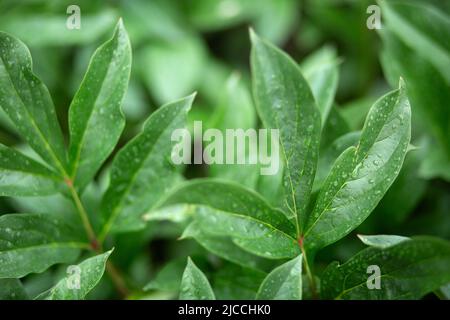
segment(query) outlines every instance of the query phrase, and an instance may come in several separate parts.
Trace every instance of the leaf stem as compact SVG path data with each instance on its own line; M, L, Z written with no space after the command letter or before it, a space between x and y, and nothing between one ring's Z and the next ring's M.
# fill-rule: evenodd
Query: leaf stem
M316 285L314 276L310 268L307 257L306 252L304 248L303 241L303 236L301 236L298 241L299 245L300 248L303 256L304 262L305 267L308 278L310 283L311 291L313 299L317 299Z
M89 220L89 218L85 209L76 190L73 185L72 180L66 178L65 181L68 186L70 191L76 207L83 224L85 230L89 240L93 249L97 251L98 247L99 249L99 244L96 237L95 233Z
M71 179L65 177L65 182L69 188L70 192L82 222L90 243L91 249L98 253L103 253L103 247L102 242L99 241L93 229L91 224L87 213L75 188ZM111 261L108 260L106 263L106 269L117 291L121 297L126 297L129 293L127 286L122 276L118 270Z

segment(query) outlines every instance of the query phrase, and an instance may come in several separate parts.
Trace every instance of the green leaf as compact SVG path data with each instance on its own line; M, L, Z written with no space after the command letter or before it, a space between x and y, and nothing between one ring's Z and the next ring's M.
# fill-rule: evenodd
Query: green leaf
M321 188L332 168L334 163L339 156L341 154L348 148L352 146L356 146L360 138L360 132L352 132L345 134L338 138L325 149L321 154L318 163L317 170L314 182L313 190L316 191Z
M55 300L82 300L100 281L104 273L107 260L113 250L111 250L87 259L75 266L70 267L75 267L73 272L68 271L68 275L62 279L52 288L38 296L36 299ZM79 277L79 283L77 283L77 277Z
M253 269L264 270L269 269L272 265L271 261L254 255L242 249L234 243L232 238L225 236L215 236L202 230L201 226L197 222L193 222L184 231L181 239L190 238L194 239L203 247L210 252L222 258L241 266Z
M322 298L329 299L418 299L446 284L450 281L450 245L448 241L427 237L417 237L383 249L373 247L365 249L343 264L333 263L324 272L321 283L321 292ZM372 265L380 267L380 289L368 289L367 283L370 275L367 268Z
M185 98L163 106L151 115L145 123L143 131L118 152L113 161L110 176L110 185L103 198L101 207L103 216L106 222L100 235L104 238L109 231L122 231L139 229L145 226L144 221L140 218L146 211L151 209L162 196L167 193L180 178L177 169L173 164L170 157L172 150L171 138L172 132L185 126L187 113L191 106L194 95Z
M20 278L30 273L38 273L42 272L52 265L59 263L72 263L79 255L81 249L89 248L89 244L79 235L80 231L77 227L79 222L58 215L48 214L9 214L0 216L0 278Z
M336 50L331 47L325 46L312 54L305 59L300 66L303 73L310 86L315 99L317 102L317 106L321 114L321 123L324 125L334 101L334 97L337 89L339 76L339 69L338 71L339 62L336 55Z
M393 235L358 235L358 238L365 244L369 246L384 249L390 247L399 243L406 240L408 240L411 238L401 236Z
M70 168L70 174L75 186L81 189L85 187L115 147L125 125L125 120L120 107L127 89L131 66L131 46L126 31L120 19L112 38L97 49L90 62L88 69L80 86L72 101L69 112L70 144L69 150Z
M192 215L203 233L208 234L208 239L202 239L212 252L238 263L248 265L244 262L248 258L240 253L236 254L221 251L230 249L230 244L212 244L213 240L222 242L224 237L231 237L234 244L245 250L262 257L273 259L289 258L297 255L299 250L295 236L295 227L281 211L270 207L258 194L237 184L209 179L200 179L187 182L174 191L161 205L161 207L172 206L178 204L189 204L187 215ZM176 206L172 209L178 210L183 207ZM146 215L147 219L152 216L151 212Z
M299 254L299 249L296 239L280 230L265 222L248 216L218 210L205 206L197 206L195 221L197 221L202 230L210 234L218 236L230 236L235 244L247 251L264 258L275 259L291 258Z
M24 300L29 299L28 295L22 285L20 280L18 279L0 279L0 300Z
M182 300L215 300L215 296L210 285L208 280L201 270L194 264L190 258L188 258L186 267L183 274L181 283L180 288L180 294L179 298Z
M301 300L302 296L302 255L300 254L299 256L287 262L276 268L271 272L267 276L262 283L258 291L256 298L266 300Z
M204 72L205 49L201 39L194 37L185 37L172 41L155 41L141 50L137 59L141 67L139 71L146 85L159 104L163 104L172 101L188 94L196 89Z
M215 273L214 273L212 282L215 294L218 300L250 300L254 299L261 283L265 279L266 273L252 269L246 268L229 263L224 265Z
M410 117L411 113L404 86L401 81L400 88L387 94L377 101L371 109L368 115L357 147L348 147L336 161L319 194L304 235L305 246L309 249L320 249L342 238L364 221L378 203L389 188L400 171L410 141L411 129Z
M386 225L399 225L404 222L420 202L426 191L428 184L426 180L420 177L418 168L431 157L430 153L424 148L420 147L420 150L414 150L406 155L404 163L400 172L397 178L379 204L374 213L386 222Z
M59 125L52 100L47 88L42 82L32 71L32 61L30 53L27 47L19 40L3 32L0 32L0 106L5 112L13 123L20 134L41 157L52 165L62 175L65 173L66 155L61 129Z
M386 22L388 29L395 33L401 40L434 66L443 76L446 80L448 85L450 85L450 70L448 67L450 63L450 24L450 17L443 12L436 9L431 5L423 3L394 2L382 1L380 3L382 10L383 16Z
M156 277L147 284L143 289L144 291L153 290L158 290L172 292L176 292L179 290L183 272L185 268L186 264L186 257L181 259L176 259L169 262L157 273Z
M225 135L227 129L241 129L245 130L256 127L256 112L253 105L250 94L239 74L233 73L226 81L224 91L220 98L208 125L209 128L219 129ZM211 178L212 177L233 181L241 184L250 188L255 188L257 181L260 176L259 171L261 167L257 164L210 164L208 167ZM259 156L256 154L250 154L251 151L258 152L257 148L247 148L244 150L246 159Z
M384 49L381 54L381 60L384 72L391 86L395 86L398 77L404 78L407 86L407 94L410 101L413 112L412 123L417 127L418 125L428 132L434 135L440 144L438 148L443 154L444 164L450 162L450 145L448 142L448 134L450 129L448 101L450 100L450 91L444 77L433 66L430 62L404 44L393 32L388 29L383 29L380 33L383 43ZM410 68L413 64L414 68Z
M191 204L209 207L220 211L227 212L242 216L247 216L256 220L259 220L272 226L282 231L290 236L295 237L295 228L282 211L273 208L259 195L253 191L237 184L229 182L212 179L195 179L184 183L175 190L160 205L160 207L177 204ZM190 210L193 212L196 206L192 206ZM147 216L152 216L150 212Z
M257 109L265 127L271 129L279 129L281 149L285 164L283 182L285 193L285 205L291 216L297 220L297 229L303 229L306 218L306 210L314 178L317 162L321 127L320 122L320 113L316 107L313 95L307 82L302 75L298 66L290 57L275 47L261 39L251 31L252 48L251 59L253 86L253 91Z
M61 181L57 175L39 163L17 151L0 144L0 196L29 196L48 195L56 193L59 189L59 185Z
M8 32L21 39L30 46L60 46L91 43L103 35L113 26L116 19L116 12L110 9L102 10L98 13L87 13L81 12L81 28L73 30L66 27L66 23L68 19L68 14L67 16L64 8L59 14L52 14L39 12L35 13L15 13L3 15L0 21L0 29ZM80 8L83 10L84 6Z

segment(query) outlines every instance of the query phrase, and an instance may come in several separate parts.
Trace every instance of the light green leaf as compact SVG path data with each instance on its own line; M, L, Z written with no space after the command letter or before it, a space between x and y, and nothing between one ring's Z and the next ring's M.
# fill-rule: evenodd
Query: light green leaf
M306 218L306 209L312 187L317 161L321 126L320 121L320 113L316 107L313 95L307 82L302 75L298 66L290 57L275 47L261 39L251 31L252 48L251 57L253 91L257 109L265 127L271 129L280 129L280 145L285 164L283 182L285 193L285 206L289 212L291 217L297 219L297 229L303 229Z
M443 76L446 80L448 85L450 85L450 48L450 17L443 12L436 9L431 5L423 3L417 3L395 1L391 2L383 0L380 4L382 9L382 13L387 25L388 29L395 33L401 40L424 58L428 60Z
M9 214L0 216L0 278L20 278L30 273L38 273L42 272L52 265L59 263L72 263L79 255L81 249L89 248L89 245L80 234L80 230L76 227L80 223L60 215L48 214Z
M299 256L289 261L274 269L263 281L258 291L256 298L266 300L301 300L302 296L302 255L300 254Z
M296 23L298 23L301 10L299 1L293 0L267 0L258 2L250 1L246 1L253 5L254 22L251 24L255 26L255 30L265 38L276 44L281 44L285 43Z
M188 258L186 268L183 274L181 283L180 288L180 294L179 298L182 300L215 300L215 296L210 285L208 280L201 270L194 264L190 258Z
M404 44L393 32L388 29L383 29L379 31L383 42L384 49L381 54L381 60L384 72L389 83L394 87L398 77L404 78L407 86L407 94L410 101L413 112L412 122L416 127L419 126L434 135L440 144L439 148L444 155L443 161L450 163L450 145L448 142L448 137L450 130L450 112L448 106L448 102L450 99L450 91L444 77L433 66L430 62ZM410 68L413 64L414 68Z
M385 249L375 248L368 248L362 251L343 264L333 263L324 272L321 283L321 298L331 299L418 299L446 284L450 281L450 244L446 241L428 237L418 237L404 241ZM369 289L367 285L368 279L374 273L368 273L367 268L372 265L380 267L380 289Z
M61 179L54 173L39 163L15 150L0 144L0 196L28 196L49 195L58 192Z
M241 129L245 130L256 127L256 112L253 105L249 91L243 82L239 74L234 73L226 80L224 92L221 96L208 125L209 128L219 129L225 135L227 129ZM257 164L210 164L208 167L210 176L240 183L250 188L255 188L257 180L260 175L260 166ZM250 154L251 151L258 152L257 148L246 147L244 151L246 159L259 156L256 154ZM226 151L222 154L226 157ZM236 152L242 152L241 149Z
M91 43L106 33L108 29L112 27L116 19L116 14L113 10L105 9L96 14L81 12L81 29L70 29L65 26L69 16L61 9L61 14L37 13L16 13L3 15L0 21L0 29L15 35L30 46L60 46Z
M70 142L69 152L70 166L70 175L76 187L83 189L93 177L114 148L125 125L125 120L121 108L121 104L127 89L131 65L131 46L126 31L120 19L112 38L97 49L92 58L83 80L71 104L69 112Z
M325 46L309 56L302 62L300 66L303 73L310 86L315 99L317 102L317 106L321 114L321 123L324 125L334 101L334 97L338 86L339 72L338 68L339 64L335 49L331 47Z
M0 279L0 300L25 300L29 299L28 295L22 285L20 280L18 279Z
M122 231L139 229L145 226L144 222L141 218L142 214L151 209L161 197L167 193L180 178L177 169L171 161L172 144L171 137L173 130L185 127L187 113L191 107L194 95L185 98L163 106L151 115L145 123L143 131L122 148L115 157L112 166L110 175L111 181L102 201L102 214L106 221L100 237L105 237L109 231Z
M204 72L205 49L201 39L193 37L184 37L181 39L177 39L173 41L156 41L142 49L136 59L139 63L140 67L139 71L146 85L159 104L164 104L186 95L195 90L201 79L201 77Z
M74 272L69 274L58 282L55 286L37 297L36 299L55 300L82 300L100 281L104 273L107 260L113 250L111 250L87 259L75 266ZM79 276L79 284L77 281Z
M358 235L358 238L365 244L369 246L378 248L383 249L390 247L399 243L406 240L408 240L411 238L401 236L393 235Z
M399 89L389 93L376 102L369 112L357 147L351 147L344 151L336 161L319 194L304 235L305 245L308 249L319 249L342 238L365 220L384 195L400 171L410 141L411 129L411 111L402 82Z
M30 53L27 47L19 40L3 32L0 32L0 106L5 112L13 123L20 134L41 157L52 165L62 176L65 172L66 160L66 153L62 135L52 100L47 88L42 82L32 71L32 61Z

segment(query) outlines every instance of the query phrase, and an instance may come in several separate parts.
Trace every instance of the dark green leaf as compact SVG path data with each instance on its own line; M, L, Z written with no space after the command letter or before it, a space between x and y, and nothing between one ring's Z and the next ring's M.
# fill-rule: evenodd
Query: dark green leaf
M450 244L443 240L426 237L420 237L410 240L406 240L385 249L375 248L368 248L362 251L343 264L333 263L326 269L321 282L321 296L326 299L418 299L446 284L450 281ZM368 289L367 283L371 273L368 273L367 268L372 265L380 267L380 289Z
M0 300L24 300L29 299L28 295L22 285L19 279L0 279Z

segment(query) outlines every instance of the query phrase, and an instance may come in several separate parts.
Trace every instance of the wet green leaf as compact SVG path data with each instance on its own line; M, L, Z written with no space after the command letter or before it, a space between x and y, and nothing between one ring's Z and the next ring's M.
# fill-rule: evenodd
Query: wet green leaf
M196 266L190 258L187 259L187 265L183 274L181 283L180 288L180 294L179 298L182 300L215 300L215 296L210 285L208 280L201 270Z
M368 115L357 147L348 147L336 161L321 190L305 231L305 245L310 249L319 249L340 239L359 225L372 211L386 192L400 171L410 141L411 129L410 117L411 113L403 84L401 84L399 89L391 92L379 99L371 109Z
M30 273L38 273L42 272L52 265L59 263L72 263L79 255L81 249L87 249L89 245L80 234L80 230L74 225L74 221L68 218L64 219L53 214L23 214L9 214L0 216L0 278L20 278Z
M406 240L408 240L411 238L395 235L358 235L358 238L365 244L369 246L384 249L390 247L399 243Z
M106 236L109 231L123 231L140 229L145 225L140 216L153 207L159 198L166 194L176 181L180 179L177 169L170 159L172 148L171 137L173 130L184 128L187 114L194 99L194 94L188 97L163 106L151 115L146 122L142 132L133 139L124 147L119 152L115 157L112 166L110 176L110 185L102 200L102 212L106 222L103 228L101 236Z
M87 71L78 91L72 101L69 112L70 142L69 152L70 166L70 175L76 187L83 189L94 176L99 168L115 147L125 125L125 120L120 107L127 89L131 65L131 48L126 30L120 20L112 38L101 46L94 54L91 60Z
M300 254L297 258L293 259L274 269L263 281L259 289L256 297L257 299L272 300L301 300L302 296L302 255Z
M37 299L54 300L79 300L84 299L87 294L97 285L102 277L105 270L107 260L113 250L111 250L101 254L100 254L85 260L77 265L69 266L68 268L72 267L72 270L68 269L68 275L62 279L52 288L37 297Z
M285 193L285 206L289 214L297 220L297 229L301 230L306 220L306 209L310 195L316 169L320 136L320 113L315 103L313 95L297 64L287 55L272 45L261 39L251 30L252 51L251 56L253 91L257 109L265 127L280 130L280 144L284 162L284 175L283 182Z
M62 180L54 173L50 170L34 160L13 149L0 144L0 196L27 196L48 195L53 194L58 192Z
M326 270L321 280L322 297L326 299L418 299L446 284L450 281L450 244L446 241L434 238L424 237L417 237L383 249L377 248L368 248L362 251L343 264L333 263ZM378 278L380 282L380 289L369 289L367 284L373 272L369 273L367 267L372 265L379 266L380 274Z
M3 32L0 32L0 106L10 118L19 133L42 158L50 163L62 176L65 172L66 164L66 153L63 138L56 114L53 102L47 88L33 72L31 55L28 49L23 42Z

